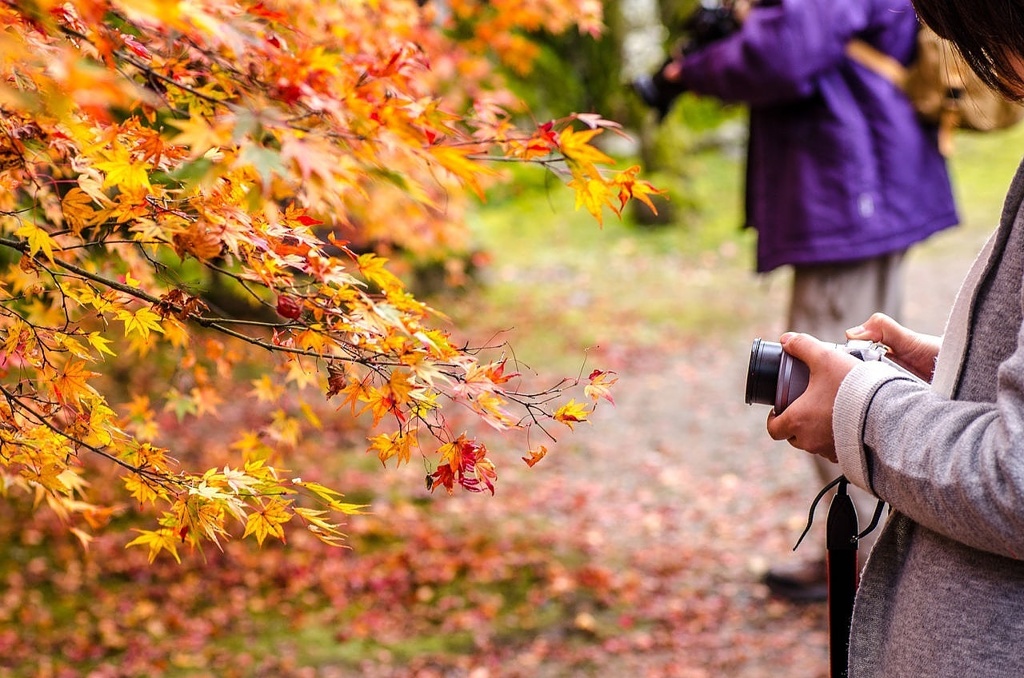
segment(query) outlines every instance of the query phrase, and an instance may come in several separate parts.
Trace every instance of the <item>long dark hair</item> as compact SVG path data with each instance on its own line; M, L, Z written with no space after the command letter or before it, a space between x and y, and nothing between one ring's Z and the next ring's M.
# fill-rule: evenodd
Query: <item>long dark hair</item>
M1024 5L1018 0L912 0L920 19L939 35L954 42L970 66L987 84L1013 99L1024 99L1024 77L1015 67L1016 62L1024 70Z

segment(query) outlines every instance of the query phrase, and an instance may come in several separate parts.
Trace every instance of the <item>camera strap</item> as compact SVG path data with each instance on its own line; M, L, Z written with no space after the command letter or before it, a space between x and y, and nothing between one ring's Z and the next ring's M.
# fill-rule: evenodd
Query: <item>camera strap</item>
M812 527L815 512L818 505L822 499L832 488L836 487L842 483L848 483L848 480L843 476L839 476L823 487L813 500L809 510L807 522L803 531L793 548L795 552ZM854 539L858 541L863 538L877 528L886 503L882 500L878 500L871 520L866 528L861 532L855 535Z
M859 584L858 547L858 522L856 508L848 492L849 482L842 475L838 480L836 493L830 504L827 519L826 542L826 553L830 678L848 678L849 640L856 594Z
M858 532L859 525L855 505L848 492L849 482L844 476L839 476L824 487L815 498L810 508L807 524L794 549L798 547L810 529L816 507L829 490L837 488L828 510L826 536L826 557L830 678L848 678L850 632L856 595L859 584L858 542L877 526L885 504L879 499L869 525L863 532Z

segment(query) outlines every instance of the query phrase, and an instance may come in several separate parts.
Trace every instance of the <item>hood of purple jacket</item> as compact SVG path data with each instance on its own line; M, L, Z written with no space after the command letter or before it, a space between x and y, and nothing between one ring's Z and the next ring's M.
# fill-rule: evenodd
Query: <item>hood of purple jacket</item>
M945 161L938 149L936 127L922 125L907 98L887 79L845 56L846 43L856 37L907 64L914 55L918 22L911 3L904 0L778 0L760 3L751 11L739 32L686 57L683 68L684 85L692 92L750 105L750 132L746 178L746 225L758 231L757 270L768 271L785 264L809 264L856 260L901 250L959 221Z

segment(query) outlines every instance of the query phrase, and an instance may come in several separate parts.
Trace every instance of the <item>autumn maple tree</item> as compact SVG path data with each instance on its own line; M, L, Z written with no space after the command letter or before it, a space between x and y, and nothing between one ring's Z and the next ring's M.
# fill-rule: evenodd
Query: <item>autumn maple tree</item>
M224 539L235 529L260 541L284 537L285 524L303 525L326 543L341 544L340 516L360 511L335 488L302 479L300 470L278 471L271 437L239 431L235 464L189 469L161 437L156 413L170 410L183 417L206 415L240 394L272 402L281 388L315 388L347 416L365 413L373 419L367 447L386 464L423 457L430 486L493 492L496 472L484 442L453 428L446 411L464 407L499 431L583 422L616 378L601 370L527 393L511 361L453 341L430 307L413 297L379 252L352 242L429 248L459 239L467 193L481 196L506 161L531 162L557 173L595 218L654 192L635 167L618 171L592 141L617 126L593 114L574 114L537 125L515 124L515 103L493 75L493 58L524 70L532 57L527 31L600 30L600 5L592 0L452 0L440 6L408 0L281 1L213 0L41 0L0 4L0 488L46 501L85 542L113 509L93 499L89 478L100 464L120 467L125 499L155 512L157 523L140 530L131 544L179 557L177 547ZM162 356L187 376L118 399L117 360L142 363ZM206 292L224 288L247 303L228 312ZM243 365L261 365L260 375L241 385L236 371ZM530 443L523 459L533 465L546 448Z

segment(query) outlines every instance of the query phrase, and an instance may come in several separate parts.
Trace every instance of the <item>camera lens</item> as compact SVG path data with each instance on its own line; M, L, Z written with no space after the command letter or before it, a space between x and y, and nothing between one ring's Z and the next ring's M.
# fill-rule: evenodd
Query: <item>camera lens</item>
M746 387L745 403L750 404L756 403L761 404L774 405L778 381L780 364L783 352L780 344L764 341L760 338L756 338L753 342L750 355Z
M631 84L633 89L636 93L647 106L655 108L660 107L662 95L657 86L652 76L646 75L642 75L634 79Z
M809 371L806 365L783 351L781 344L756 338L752 345L748 369L745 400L748 405L754 403L772 405L777 413L781 412L806 389L809 379Z

